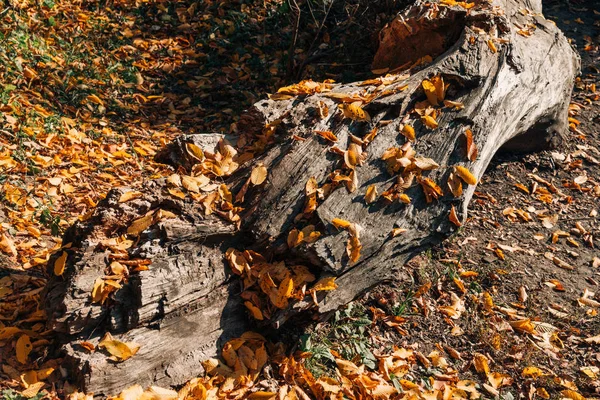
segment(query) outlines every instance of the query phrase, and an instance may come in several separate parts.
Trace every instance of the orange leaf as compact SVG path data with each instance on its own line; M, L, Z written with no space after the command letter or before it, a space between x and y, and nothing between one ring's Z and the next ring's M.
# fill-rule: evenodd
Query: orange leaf
M468 160L474 162L477 158L478 154L478 150L476 145L474 141L472 132L469 128L465 132L466 144L467 156Z
M449 216L449 218L450 222L451 222L458 227L461 227L462 225L457 215L456 210L454 206L452 206Z
M315 131L315 134L329 141L333 142L337 142L339 140L338 139L334 133L330 131Z
M470 185L475 185L477 184L477 180L475 176L465 167L461 166L455 166L454 169L455 173L466 183Z
M19 337L16 343L16 357L18 362L22 364L26 364L28 360L28 357L32 350L32 346L29 335L24 334Z
M55 276L62 276L64 272L66 262L67 258L67 252L63 250L63 253L56 259L54 264L54 268L53 268Z

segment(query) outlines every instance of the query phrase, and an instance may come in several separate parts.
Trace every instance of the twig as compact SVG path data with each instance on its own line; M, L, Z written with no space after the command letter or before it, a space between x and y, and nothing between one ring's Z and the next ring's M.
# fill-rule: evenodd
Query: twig
M300 23L301 11L296 0L290 0L290 4L292 9L296 11L296 19L294 29L293 38L290 44L288 52L288 63L286 77L286 81L288 81L292 78L294 69L294 55L298 36Z

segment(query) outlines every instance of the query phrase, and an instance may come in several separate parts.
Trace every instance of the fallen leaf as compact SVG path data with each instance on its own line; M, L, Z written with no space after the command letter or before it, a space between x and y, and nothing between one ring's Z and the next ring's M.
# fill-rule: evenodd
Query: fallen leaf
M334 142L334 143L338 141L338 139L334 133L330 131L315 131L315 134L329 141Z
M365 201L368 205L376 201L378 195L376 186L373 184L368 187L365 196Z
M111 334L107 332L100 342L98 344L98 348L102 348L112 355L111 359L115 361L121 362L126 360L130 358L138 352L140 345L133 343L128 343L122 342L113 338Z
M253 168L250 179L251 183L256 186L257 185L261 185L266 179L268 175L268 173L267 168L263 165L261 164Z
M329 291L334 290L337 288L337 284L335 283L336 277L324 277L326 278L321 278L311 289L311 290L316 291Z
M478 154L478 150L473 138L473 134L471 130L468 128L465 132L466 143L466 147L467 159L470 161L474 162L477 158Z
M61 255L55 260L54 265L53 271L55 276L62 276L64 272L65 267L67 258L68 255L66 251L63 251Z
M452 206L450 211L449 218L450 222L452 222L455 226L460 227L462 226L462 224L459 219L457 215L456 210L454 206Z
M198 146L192 143L186 143L186 150L188 154L197 160L201 162L205 159L205 156L203 150Z
M32 346L29 335L24 334L19 337L16 343L15 347L16 351L16 357L18 362L25 365L28 361L28 357L32 350Z
M414 128L410 125L406 124L402 126L401 132L406 138L408 140L412 142L414 142L416 140L416 136Z
M134 199L141 198L143 195L143 193L134 191L129 191L122 194L119 199L119 203L124 203Z
M454 169L455 173L466 183L470 185L475 185L477 184L477 180L473 174L466 167L460 166L455 166Z

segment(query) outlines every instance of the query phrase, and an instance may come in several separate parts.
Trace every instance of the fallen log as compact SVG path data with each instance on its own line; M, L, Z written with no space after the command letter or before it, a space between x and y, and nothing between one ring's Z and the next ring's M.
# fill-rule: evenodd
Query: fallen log
M278 327L295 313L308 310L323 312L334 310L377 284L407 274L402 267L413 256L450 236L466 219L469 202L490 161L499 148L529 150L558 145L568 130L568 109L574 77L579 73L579 59L557 27L541 15L541 0L509 0L465 2L419 0L398 15L381 33L381 42L373 67L386 75L368 81L345 84L305 82L285 88L268 100L260 101L239 120L236 136L202 135L185 136L167 146L157 158L187 172L148 183L142 190L118 189L111 191L92 214L73 225L65 235L63 248L49 261L50 282L45 295L50 326L61 335L72 380L86 391L101 395L114 394L132 384L179 385L204 371L200 361L214 355L219 345L249 328L248 313L260 324ZM112 360L96 346L107 332L122 342L135 342L141 346L133 358Z

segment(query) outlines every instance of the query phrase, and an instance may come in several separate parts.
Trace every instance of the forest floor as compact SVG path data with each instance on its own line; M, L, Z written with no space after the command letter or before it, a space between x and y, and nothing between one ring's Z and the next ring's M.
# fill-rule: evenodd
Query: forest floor
M7 399L62 397L73 391L55 350L52 332L46 331L41 296L47 277L43 266L51 253L61 246L61 234L76 218L89 212L112 186L133 186L173 172L151 160L160 147L181 133L235 132L236 119L244 109L281 86L304 78L352 81L367 78L378 33L399 1L341 2L330 10L325 2L315 2L296 19L287 1L109 1L15 0L0 6L0 364L0 385ZM431 390L424 398L442 398L441 381L453 387L470 381L483 397L600 398L600 216L600 95L595 86L600 73L600 5L585 1L545 0L545 15L558 24L582 56L582 74L574 89L569 137L558 149L530 154L499 154L487 171L470 206L469 220L454 237L408 263L413 282L394 282L376 288L360 300L322 321L306 321L302 331L288 326L272 338L284 341L288 352L299 349L307 372L336 391L328 376L336 376L336 358L344 358L375 372L401 391L411 392L411 381ZM395 351L394 346L412 353L406 371L386 376L381 370L381 356ZM19 348L24 332L31 338L31 349L24 354ZM522 316L520 324L508 324L502 315Z

